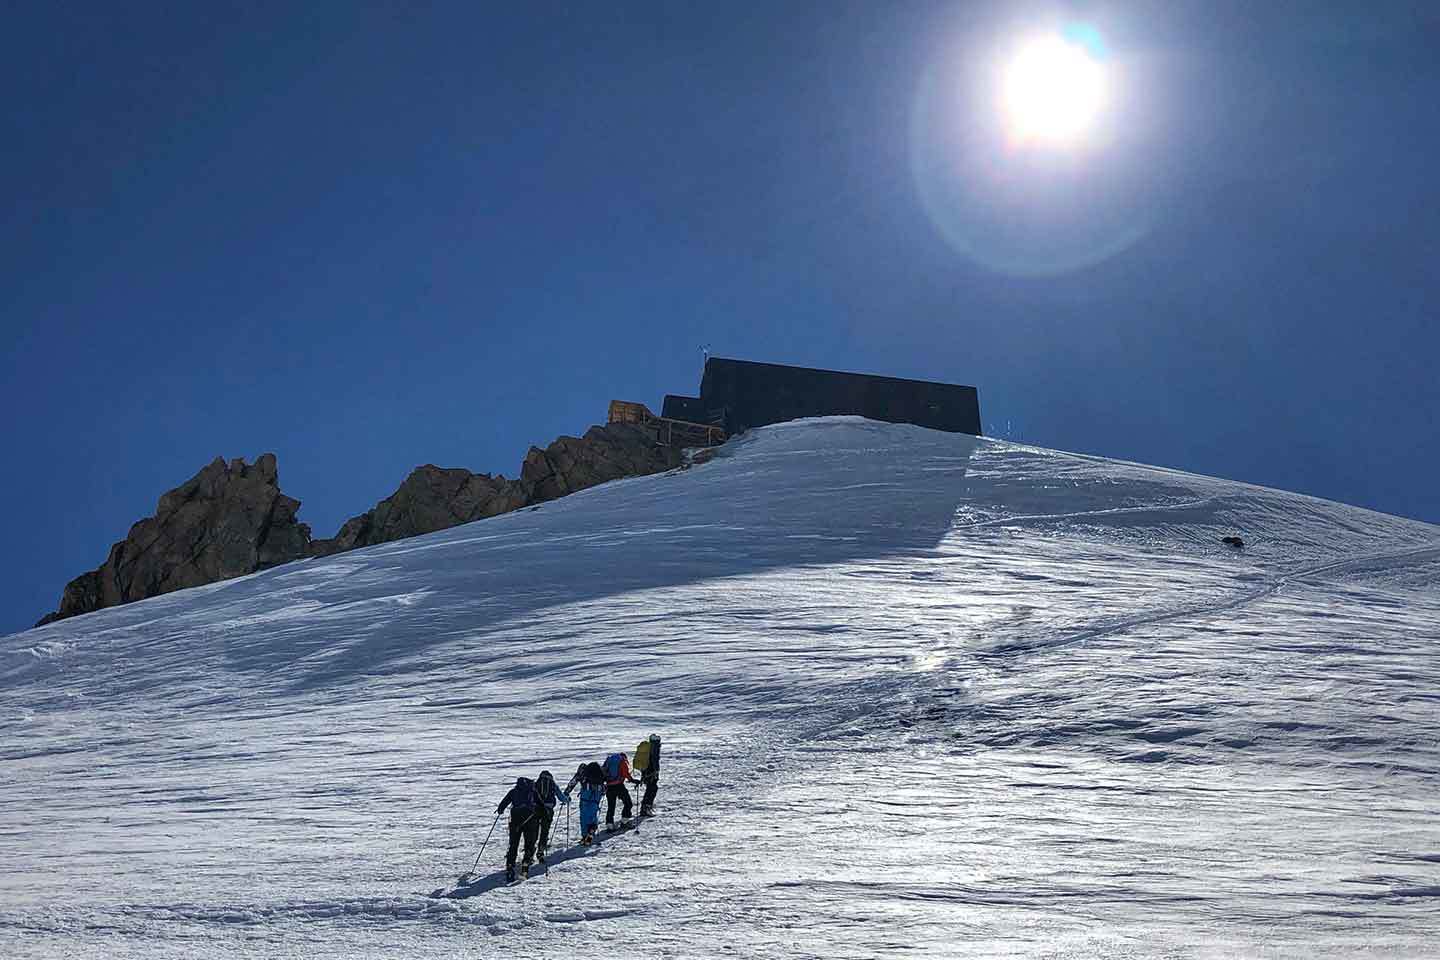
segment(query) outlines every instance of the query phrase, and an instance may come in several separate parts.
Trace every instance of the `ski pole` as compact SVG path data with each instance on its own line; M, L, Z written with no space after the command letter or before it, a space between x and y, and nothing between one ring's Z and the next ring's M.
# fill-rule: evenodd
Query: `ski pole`
M475 863L470 872L474 873L478 866L479 861L484 849L493 833L495 827L498 823L501 813L497 812L495 819L492 823L492 826L476 857Z

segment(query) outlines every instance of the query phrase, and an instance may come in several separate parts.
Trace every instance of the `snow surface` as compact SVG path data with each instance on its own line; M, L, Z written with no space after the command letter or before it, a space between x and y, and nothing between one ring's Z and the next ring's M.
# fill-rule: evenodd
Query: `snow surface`
M1191 957L1436 956L1440 916L1440 528L1297 495L1148 467L844 417L753 430L693 469L614 483L499 518L112 609L0 639L0 957L540 957L578 949L650 957ZM506 785L548 767L564 781L577 764L657 732L666 739L659 818L524 884L457 901L427 896L470 868ZM498 868L504 847L492 840L480 871ZM1242 553L1217 542L1233 532L1247 539Z

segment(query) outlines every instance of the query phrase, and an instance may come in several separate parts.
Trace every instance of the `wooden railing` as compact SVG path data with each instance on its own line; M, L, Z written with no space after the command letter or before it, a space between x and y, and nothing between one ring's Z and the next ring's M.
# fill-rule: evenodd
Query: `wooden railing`
M722 427L656 416L642 403L617 400L612 400L609 405L608 422L639 425L655 430L658 442L668 445L691 446L714 446L724 442L727 435Z

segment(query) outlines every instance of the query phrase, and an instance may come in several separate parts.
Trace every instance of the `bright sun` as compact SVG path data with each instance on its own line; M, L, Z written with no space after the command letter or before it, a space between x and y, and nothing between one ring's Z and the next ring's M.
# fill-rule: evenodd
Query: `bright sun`
M1012 135L1021 142L1063 144L1075 141L1091 124L1102 107L1105 90L1104 73L1101 65L1085 47L1058 37L1034 40L1023 47L1007 67L1004 78L1004 106Z

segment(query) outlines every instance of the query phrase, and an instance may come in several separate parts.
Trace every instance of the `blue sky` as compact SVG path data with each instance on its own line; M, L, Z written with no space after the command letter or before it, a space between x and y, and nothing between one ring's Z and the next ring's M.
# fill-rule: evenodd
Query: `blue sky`
M1440 201L1432 160L1440 153L1440 17L1424 4L1156 3L1077 6L821 2L780 4L24 4L8 15L0 44L0 170L9 189L0 211L0 387L7 463L0 485L13 519L0 582L0 630L20 629L53 607L66 580L94 566L161 495L213 458L278 454L282 486L321 537L386 495L420 462L514 475L527 448L602 420L611 397L648 401L697 388L702 343L721 355L976 384L990 432L1061 449L1087 451L1291 489L1440 522L1440 446L1436 440ZM1101 36L1114 87L1102 143L1060 160L997 146L986 73L1018 35L1077 22ZM1031 243L1042 233L1076 263L1040 270Z

